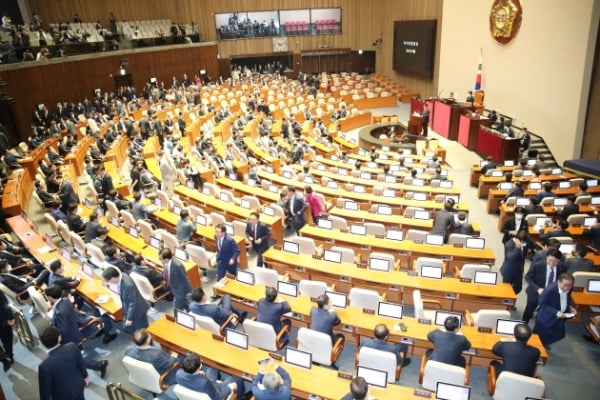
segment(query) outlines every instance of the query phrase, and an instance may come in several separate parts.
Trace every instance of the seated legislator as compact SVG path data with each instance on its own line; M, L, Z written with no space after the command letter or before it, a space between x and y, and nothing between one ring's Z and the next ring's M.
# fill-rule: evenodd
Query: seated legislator
M531 328L525 324L517 324L514 328L514 334L515 340L503 340L496 342L491 352L503 359L502 361L492 359L491 364L495 368L496 378L503 371L511 372L527 376L533 377L535 373L537 362L540 356L540 350L527 344L528 341L532 334Z
M411 360L410 358L406 356L408 353L408 347L406 344L398 343L390 343L386 341L389 336L389 331L386 325L382 324L377 324L374 329L374 338L364 338L361 340L360 347L367 347L379 350L393 353L396 357L397 363L406 366L410 364ZM403 360L400 353L404 353L405 356Z
M67 210L67 224L70 230L75 233L85 232L87 223L86 223L85 219L81 218L77 213L78 205L74 203L68 205Z
M265 291L265 297L259 300L257 310L257 321L271 325L276 333L280 332L284 324L291 328L291 321L288 319L281 320L282 316L287 313L291 312L291 307L287 301L276 302L278 293L276 289L272 287L267 287ZM285 338L281 339L285 341Z
M368 384L365 379L366 378L360 377L356 377L351 380L350 386L350 393L346 394L341 400L365 400L370 399L370 388Z
M570 224L566 220L560 219L556 225L555 225L553 230L545 234L543 233L544 229L543 227L540 231L539 241L545 244L547 240L553 237L572 237L571 233L567 230Z
M179 360L165 352L164 350L153 346L152 336L144 329L139 329L134 333L133 338L134 344L127 347L125 351L125 355L133 358L139 361L146 362L152 364L156 371L161 375L173 367L175 363L183 361L183 356L179 356ZM176 374L179 368L175 368L164 378L163 383L166 385L172 385L176 383Z
M328 334L331 337L332 343L336 343L338 339L345 337L341 334L333 334L333 328L341 323L341 320L336 312L332 307L330 298L325 293L317 297L317 307L312 307L310 312L311 322L310 326L313 330Z
M211 400L224 400L234 391L244 392L244 383L241 378L229 377L221 382L210 379L201 368L202 364L201 359L197 354L190 353L185 356L182 362L182 367L175 373L176 382L180 385L194 391L207 394Z
M579 213L579 205L575 204L576 199L575 195L569 195L567 198L567 205L563 207L559 208L556 208L556 210L560 219L568 220L566 219L571 215Z
M564 272L566 272L566 268L561 261L562 255L559 250L552 248L547 250L546 259L536 263L532 263L525 277L525 279L528 284L526 291L527 295L527 304L522 319L527 324L529 322L534 312L538 305L539 297L547 286L551 285Z
M597 220L593 225L588 228L584 229L583 233L589 240L590 245L596 249L600 249L600 214L596 215Z
M52 261L49 266L51 271L48 280L48 286L52 286L56 285L60 287L63 291L67 291L71 293L74 297L74 304L76 305L77 309L81 309L84 301L82 297L75 292L75 288L79 285L80 281L77 277L65 277L64 274L65 269L60 260L58 259Z
M470 235L470 236L474 234L474 229L471 223L467 222L467 213L461 210L457 215L454 226L453 233L461 234Z
M566 273L567 272L572 274L575 272L594 272L594 263L592 259L586 258L588 251L587 247L581 243L577 243L574 249L571 254L567 256L564 262L567 269Z
M252 388L252 394L256 400L286 400L291 399L291 379L289 375L281 366L277 366L274 372L266 372L266 366L271 362L269 361L259 363L259 372L253 381Z
M26 291L28 287L34 285L40 286L48 280L49 272L46 270L41 272L35 280L26 275L20 276L11 273L12 268L6 259L0 259L0 283L4 284L7 288L16 293L20 293ZM19 297L24 300L29 298L29 294L25 292Z
M536 194L536 198L541 201L543 199L547 197L553 197L556 195L555 194L552 190L552 184L549 182L544 182L542 189Z
M429 360L441 362L461 367L465 367L466 363L465 358L460 354L471 347L470 341L459 332L460 324L459 319L455 316L448 316L444 322L445 331L437 329L428 333L428 340L434 344L434 349L426 351Z
M93 211L89 216L89 220L85 226L84 243L89 243L93 241L98 235L98 229L101 225L98 222L98 215L96 211Z
M231 301L231 297L228 295L223 296L219 304L213 304L208 302L208 298L202 287L200 286L193 289L191 293L191 299L192 301L189 307L189 311L194 314L212 318L220 327L224 324L232 314L239 316L238 312L232 308ZM234 328L235 326L231 320L226 327L230 328ZM245 316L244 312L241 316Z
M132 216L137 220L151 220L150 215L158 208L155 206L151 206L143 204L142 199L142 195L139 191L134 194L134 199L132 207Z

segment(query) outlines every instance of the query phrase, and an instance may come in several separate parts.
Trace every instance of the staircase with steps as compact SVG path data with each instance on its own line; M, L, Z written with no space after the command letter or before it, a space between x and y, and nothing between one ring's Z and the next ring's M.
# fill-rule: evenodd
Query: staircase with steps
M550 150L545 141L542 137L534 134L530 132L531 140L528 152L536 151L537 153L529 158L533 158L538 155L542 155L544 157L544 161L550 168L559 166Z

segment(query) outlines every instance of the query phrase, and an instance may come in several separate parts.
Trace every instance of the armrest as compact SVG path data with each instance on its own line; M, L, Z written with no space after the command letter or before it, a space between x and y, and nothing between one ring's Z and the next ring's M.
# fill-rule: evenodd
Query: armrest
M230 395L225 399L227 400L237 400L237 394L238 390L236 389L237 390L232 390ZM254 399L254 396L251 398Z
M394 270L397 271L400 269L400 261L399 259L395 261L394 266Z
M335 363L341 354L344 348L345 342L345 338L341 336L335 343L332 348L331 361L333 363Z
M422 299L422 300L424 304L428 304L437 305L438 309L442 309L442 306L440 302L436 300L426 299Z
M104 325L101 320L100 320L96 318L92 318L88 323L78 329L80 330L78 331L82 332L87 328L94 325L97 325L97 333L101 332L103 330L104 326ZM82 344L89 340L89 337L84 337L80 342L80 344Z
M360 346L358 346L355 353L356 353L355 356L355 366L356 368L359 364L360 360L359 361Z
M380 301L385 302L387 297L387 292L384 292L380 297Z
M399 380L402 370L403 366L403 362L399 362L401 363L397 363L395 374L396 374L395 377L396 380ZM401 359L404 361L406 354L405 352L400 352Z
M495 391L496 381L496 370L494 365L490 363L488 369L487 380L488 392L491 396L493 395Z
M424 353L421 358L421 363L420 367L419 376L418 380L421 385L423 383L423 379L425 368L427 361L427 355Z
M361 255L359 254L355 256L354 260L355 264L360 264L362 262L361 257Z
M590 245L587 245L587 247L589 250L595 254L598 254L600 251L600 250L599 250L594 247Z
M465 376L464 385L467 386L469 385L470 377L470 369L471 365L470 361L470 357L469 356L469 361L466 363L465 368Z
M162 390L164 390L168 389L170 385L166 384L163 383L166 376L170 374L175 369L180 367L180 364L176 361L171 367L162 374L160 376L159 380L159 384Z
M324 250L323 248L323 244L321 244L317 246L316 249L315 253L319 256L322 256Z
M20 265L15 267L11 269L11 273L17 275L29 275L33 272L33 268L28 264L22 264ZM23 273L22 271L27 271Z
M465 319L466 324L469 326L474 326L474 319L472 315L468 309L465 309L464 313Z
M537 248L542 249L544 248L544 245L539 241L535 241L534 243Z
M336 288L335 284L335 283L331 285L331 291L335 291L335 286Z
M236 326L237 326L239 322L237 315L236 315L232 313L225 321L220 327L220 334L223 335L227 326L230 324L228 323L233 323L235 327Z
M458 265L455 265L454 268L454 275L459 279L460 279L460 275L461 269Z
M30 298L24 298L21 296L25 296L23 295L28 294L28 292L27 287L26 289L22 291L15 294L15 299L19 305L23 305L28 304L32 302L32 299Z
M287 325L283 325L282 329L279 332L276 337L276 344L278 349L284 348L285 342L282 341L282 339L286 333L289 333L289 326Z
M163 299L169 295L171 291L167 290L166 291L165 286L164 283L155 287L152 292L153 298L157 301L159 301ZM161 289L165 289L164 293L162 295L158 296L155 294Z

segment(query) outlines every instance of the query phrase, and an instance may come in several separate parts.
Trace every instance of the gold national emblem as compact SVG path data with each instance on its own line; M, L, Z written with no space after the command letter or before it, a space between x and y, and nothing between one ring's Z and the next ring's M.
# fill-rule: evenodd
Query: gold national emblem
M490 13L490 29L492 35L496 41L502 44L506 44L512 40L516 35L520 27L522 19L522 9L519 0L495 0Z

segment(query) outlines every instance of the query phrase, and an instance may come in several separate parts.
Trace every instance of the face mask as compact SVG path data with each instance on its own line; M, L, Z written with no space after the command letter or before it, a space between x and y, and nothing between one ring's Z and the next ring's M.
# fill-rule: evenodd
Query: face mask
M518 213L520 214L515 214L515 218L520 219L523 217L523 214Z

